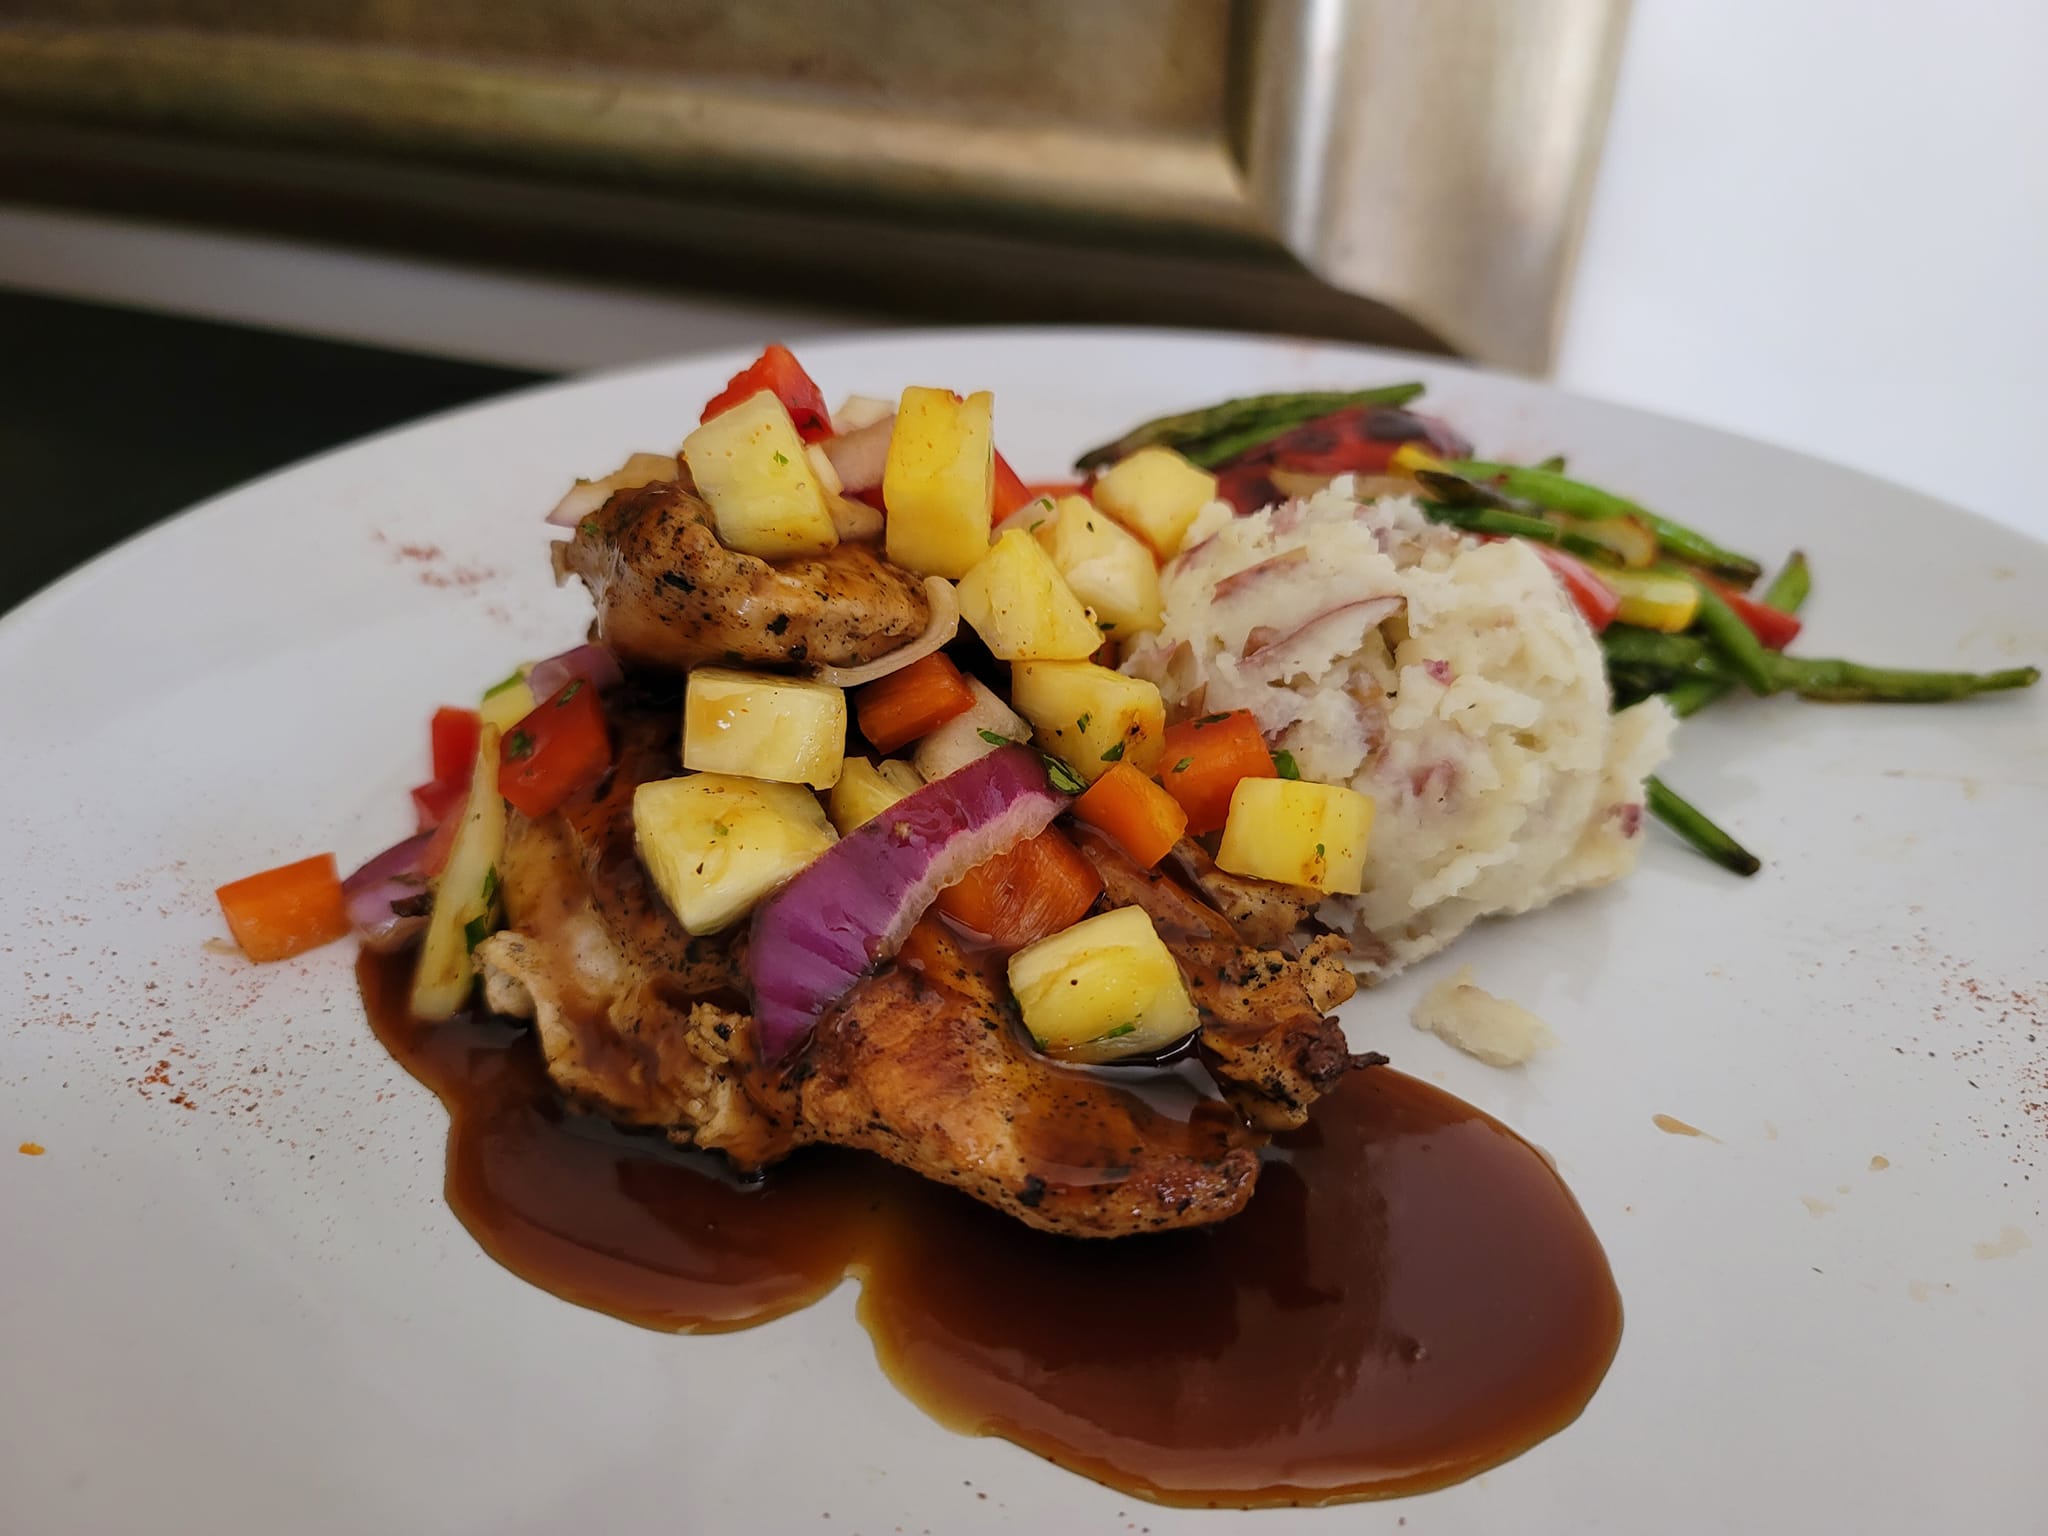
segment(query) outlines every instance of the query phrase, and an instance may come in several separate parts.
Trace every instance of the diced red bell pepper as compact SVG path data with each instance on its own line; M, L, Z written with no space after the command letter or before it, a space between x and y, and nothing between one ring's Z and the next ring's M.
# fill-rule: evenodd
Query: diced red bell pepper
M501 740L499 790L512 806L533 819L556 809L575 789L599 775L610 762L610 747L601 703L596 689L579 679L570 682L520 720Z
M699 421L706 421L764 390L773 392L788 412L803 442L815 442L832 435L833 428L822 392L785 346L771 343L756 361L731 378L725 389L708 402Z
M1592 567L1571 554L1540 542L1525 541L1530 549L1549 566L1596 634L1603 631L1614 621L1621 604L1620 596L1602 580Z
M474 710L443 706L435 711L430 724L431 752L433 779L441 784L465 786L473 770L480 727L479 714Z
M1760 643L1770 649L1783 650L1802 630L1802 621L1794 615L1772 607L1713 578L1703 578L1753 633Z
M413 788L410 794L416 810L417 831L427 831L438 827L459 809L468 794L468 781L452 782L445 779L437 779Z
M1034 500L1034 493L1021 479L998 450L993 456L994 479L993 516L997 522Z
M1049 497L1055 500L1074 495L1088 495L1089 481L1072 481L1038 482L1026 484L1025 489L1028 499Z

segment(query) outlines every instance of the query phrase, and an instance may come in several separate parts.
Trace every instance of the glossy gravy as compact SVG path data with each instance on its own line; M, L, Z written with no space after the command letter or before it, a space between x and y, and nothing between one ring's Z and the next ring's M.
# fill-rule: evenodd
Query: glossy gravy
M937 1420L962 1432L997 1434L1116 1489L1174 1505L1316 1504L1413 1492L1457 1482L1517 1454L1571 1422L1602 1380L1620 1339L1620 1301L1600 1245L1567 1189L1535 1149L1477 1109L1385 1067L1353 1072L1302 1131L1278 1139L1245 1213L1210 1229L1101 1242L1051 1237L862 1153L807 1149L752 1185L732 1179L717 1160L564 1108L525 1029L481 1015L427 1027L406 1012L407 960L364 955L358 975L373 1028L399 1061L440 1096L452 1117L446 1190L452 1208L485 1249L510 1270L565 1299L656 1329L698 1331L746 1328L807 1305L853 1274L863 1285L859 1314L892 1381Z

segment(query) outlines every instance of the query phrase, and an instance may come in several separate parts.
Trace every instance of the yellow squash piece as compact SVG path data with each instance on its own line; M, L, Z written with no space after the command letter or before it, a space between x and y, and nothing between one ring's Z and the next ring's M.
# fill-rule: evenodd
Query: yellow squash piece
M1244 778L1235 787L1217 855L1217 865L1230 873L1307 886L1330 895L1360 893L1375 804L1371 798L1347 787L1276 778Z
M1059 499L1054 512L1034 532L1075 596L1093 610L1104 634L1115 639L1129 638L1160 627L1162 604L1157 562L1150 547L1082 496L1072 495Z
M1001 535L957 586L961 614L997 658L1004 660L1084 660L1102 645L1102 632L1046 552L1026 531L1013 529Z
M685 439L681 451L702 496L713 510L719 540L732 549L769 559L817 554L839 542L829 501L786 409L772 392L763 390L702 424Z
M637 853L665 900L688 932L701 935L723 930L836 842L836 835L816 797L803 787L713 773L700 773L639 784L632 806Z
M865 757L847 757L828 799L830 820L841 836L845 836L906 796L925 782L911 764L900 760L885 760L878 766Z
M1031 724L1040 747L1066 761L1083 781L1092 782L1118 761L1127 761L1149 774L1159 762L1165 725L1164 702L1156 685L1086 661L1016 662L1011 673L1011 703Z
M1172 449L1156 446L1143 448L1115 464L1093 486L1093 502L1145 541L1162 561L1178 553L1189 528L1202 508L1217 497L1217 477L1198 468Z
M435 883L431 910L413 980L410 1004L414 1017L429 1020L449 1019L467 1003L476 977L470 952L490 931L497 906L498 865L503 853L507 819L506 806L498 791L501 731L488 722L480 730L469 795L458 813L462 818L441 874Z
M823 683L717 667L696 667L687 676L681 757L686 768L827 789L836 784L844 757L847 723L845 691Z
M885 551L890 561L917 573L959 579L986 553L990 540L993 498L993 395L982 391L963 400L949 391L912 386L902 392L884 469Z
M1196 1030L1198 1017L1177 964L1143 909L1130 905L1089 918L1018 951L1008 962L1009 981L1027 1029L1042 1050L1068 1060L1099 1062L1156 1051Z
M508 731L536 707L537 702L525 677L526 667L522 667L486 692L480 702L478 709L480 721L503 732Z
M1656 571L1620 570L1600 566L1597 574L1622 599L1615 618L1620 622L1669 633L1677 633L1689 628L1698 613L1699 590L1686 578Z

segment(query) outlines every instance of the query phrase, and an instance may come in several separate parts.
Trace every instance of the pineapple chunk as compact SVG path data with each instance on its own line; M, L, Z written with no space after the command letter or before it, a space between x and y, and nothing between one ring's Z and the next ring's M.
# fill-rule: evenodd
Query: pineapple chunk
M987 645L992 654L1002 660L1084 660L1102 645L1102 633L1046 552L1026 531L1012 530L1003 534L958 584L959 611Z
M889 561L918 573L959 579L986 553L990 540L994 483L993 474L992 395L984 390L963 400L949 391L912 386L903 391L891 436L884 474L885 548Z
M839 779L831 790L828 806L831 821L841 836L847 835L922 785L924 781L911 764L900 760L885 760L878 766L863 757L848 757L844 761Z
M1094 610L1101 630L1111 638L1123 639L1159 628L1162 605L1157 563L1150 548L1082 496L1066 496L1057 503L1056 515L1042 524L1035 534L1077 598Z
M1149 774L1159 762L1165 725L1164 703L1156 685L1089 662L1061 661L1053 662L1019 662L1012 667L1011 696L1014 706L1032 723L1040 746L1066 761L1083 781L1092 782L1118 761L1127 761Z
M1199 1020L1177 964L1142 907L1128 906L1102 913L1019 950L1009 961L1008 977L1026 1026L1041 1049L1065 1059L1094 1063L1158 1050L1195 1031Z
M1358 894L1362 889L1368 839L1374 815L1373 799L1347 787L1276 778L1244 778L1235 785L1216 863L1230 873L1307 886L1327 894Z
M710 773L640 783L632 800L635 840L640 859L670 907L688 932L699 935L722 931L837 840L815 796L804 787Z
M786 409L772 392L764 390L699 426L684 441L681 452L703 497L713 511L719 540L730 548L767 559L815 554L836 546L838 538L827 497Z
M687 674L682 753L685 768L829 789L837 782L844 756L848 714L843 690L823 683L716 667L699 667Z
M915 770L927 781L937 780L1013 741L1027 741L1032 733L1029 724L976 678L966 679L974 701L968 710L944 723L918 741L913 752Z
M537 701L526 679L527 668L523 666L483 694L478 710L480 721L503 732L508 731L536 707Z
M507 819L506 805L498 790L501 732L488 722L480 730L470 789L444 868L435 882L431 908L413 981L410 1003L413 1016L431 1021L450 1018L468 1001L475 977L471 953L490 930L497 905L498 864L503 852Z
M1156 446L1143 448L1114 465L1093 486L1094 503L1147 542L1162 561L1175 555L1180 549L1189 528L1203 508L1217 497L1217 477L1199 468L1171 449Z

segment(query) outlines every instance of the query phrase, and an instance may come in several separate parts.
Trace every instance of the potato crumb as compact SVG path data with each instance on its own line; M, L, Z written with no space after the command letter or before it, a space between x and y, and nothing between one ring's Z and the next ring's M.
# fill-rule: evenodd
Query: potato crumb
M1497 1068L1523 1064L1536 1052L1555 1045L1556 1037L1544 1022L1521 1005L1486 992L1474 983L1469 965L1427 992L1411 1013L1411 1023L1419 1029L1434 1033L1464 1052Z

